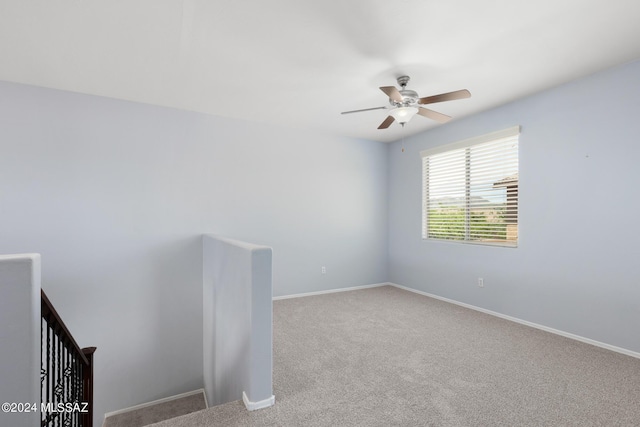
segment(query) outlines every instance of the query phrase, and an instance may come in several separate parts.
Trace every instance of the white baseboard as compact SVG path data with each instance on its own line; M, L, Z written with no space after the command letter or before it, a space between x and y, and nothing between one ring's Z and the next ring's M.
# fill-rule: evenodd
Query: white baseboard
M572 339L606 349L629 356L640 359L640 353L594 340L570 333L545 326L496 312L475 306L425 292L393 283L387 283L388 285L425 296L443 301L487 314L531 327L568 338Z
M287 299L304 297L335 293L342 292L351 291L384 286L391 285L391 283L385 282L386 283L381 283L366 285L352 287L346 288L342 288L320 291L305 293L296 294L281 296L273 297L272 300L282 300Z
M252 411L269 407L275 405L275 396L273 395L266 399L256 402L250 402L244 390L242 395L244 404L248 411Z
M111 412L105 413L105 419L111 416L117 415L140 409L163 403L182 398L202 393L205 400L205 404L208 409L208 406L204 389L200 389L194 391L182 393L177 395L172 396L137 405L131 407L118 410Z
M206 392L206 389L202 389L203 396L205 401L205 408L207 409L209 408L208 399Z

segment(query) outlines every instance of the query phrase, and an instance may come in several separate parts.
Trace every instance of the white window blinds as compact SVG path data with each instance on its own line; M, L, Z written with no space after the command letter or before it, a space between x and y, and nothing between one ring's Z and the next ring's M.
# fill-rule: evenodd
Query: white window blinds
M423 206L422 239L441 239L472 243L477 243L510 246L517 246L518 231L518 149L519 126L421 152L423 167Z

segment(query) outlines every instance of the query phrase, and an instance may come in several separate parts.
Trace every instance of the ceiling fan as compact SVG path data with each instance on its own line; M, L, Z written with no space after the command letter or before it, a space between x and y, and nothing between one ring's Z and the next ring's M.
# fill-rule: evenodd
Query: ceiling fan
M377 129L386 129L396 120L403 126L416 114L432 119L440 123L444 123L450 120L450 116L422 107L422 105L467 98L471 96L470 92L466 89L420 98L416 91L406 89L406 85L410 79L408 76L401 76L396 79L401 89L399 90L393 86L379 87L389 98L390 107L386 106L341 112L345 114L383 109L390 109L389 115L380 125Z

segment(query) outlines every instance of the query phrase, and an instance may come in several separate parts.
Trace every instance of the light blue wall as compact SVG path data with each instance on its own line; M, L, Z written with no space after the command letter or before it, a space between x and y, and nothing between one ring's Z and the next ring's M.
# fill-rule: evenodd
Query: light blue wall
M333 137L303 130L292 130L140 104L0 82L0 254L33 252L42 254L42 286L81 346L96 346L96 425L101 425L103 413L202 387L202 233L214 233L273 247L273 287L275 296L378 283L386 280L387 145L381 143ZM319 274L324 264L327 275Z
M389 278L392 282L637 352L640 348L640 276L638 243L640 232L638 224L640 172L640 62L635 62L434 129L406 140L403 154L399 142L389 146ZM515 249L468 245L421 240L421 150L506 128L520 124L519 247ZM484 289L477 286L477 277L484 278Z

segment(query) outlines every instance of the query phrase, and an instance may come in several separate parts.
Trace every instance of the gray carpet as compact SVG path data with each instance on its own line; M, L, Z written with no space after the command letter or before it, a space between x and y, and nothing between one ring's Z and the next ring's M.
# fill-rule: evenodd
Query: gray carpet
M392 287L382 287L364 290L285 300L274 301L274 407L253 412L246 411L240 400L159 423L153 427L252 426L632 426L640 426L640 360Z
M204 409L207 406L204 398L204 393L198 393L154 405L107 417L103 423L103 427L143 427L161 421L180 416Z

